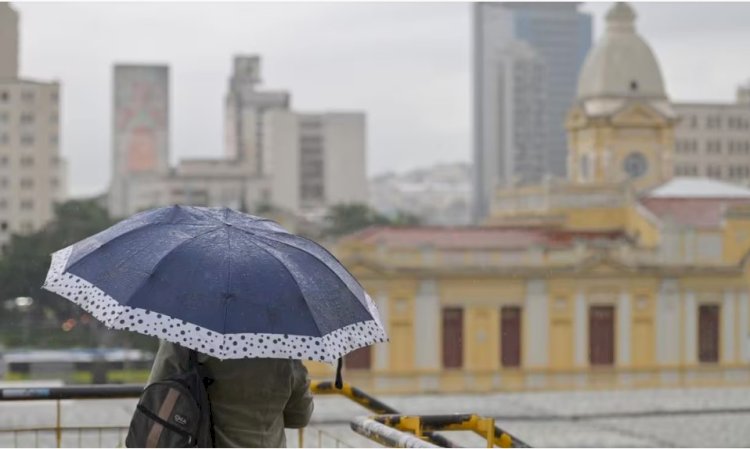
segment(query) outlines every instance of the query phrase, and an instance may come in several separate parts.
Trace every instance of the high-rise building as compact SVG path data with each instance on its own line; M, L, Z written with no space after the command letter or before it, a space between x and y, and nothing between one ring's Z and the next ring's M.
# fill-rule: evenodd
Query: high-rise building
M271 204L286 210L301 212L313 218L320 218L327 208L336 204L353 203L367 203L365 115L357 112L313 113L298 113L290 111L276 110L265 114L265 145L270 156L268 161L271 180Z
M259 175L267 171L265 161L265 150L263 146L263 117L265 112L274 109L288 110L290 106L290 93L283 91L260 91L257 86L261 83L261 61L258 55L238 56L234 58L233 72L229 82L229 87L225 102L225 152L228 158L246 162L251 173L255 175Z
M143 195L158 204L163 200L158 187L152 191L143 191L143 187L151 180L165 176L169 170L169 67L162 65L116 65L114 69L113 86L112 159L112 178L109 198L110 204L110 212L115 216L123 216L133 212L132 202L144 203L134 197ZM137 195L130 191L134 189L140 190Z
M698 176L718 179L739 184L750 185L750 87L740 87L737 91L737 100L733 103L678 103L673 106L680 119L675 129L675 176Z
M18 40L18 14L6 3L0 3L0 245L5 245L13 233L28 233L40 229L54 217L53 205L66 197L65 163L60 154L60 132L59 128L60 114L60 86L58 82L44 82L20 78L18 70L19 51Z
M566 175L567 144L564 123L566 113L574 100L578 73L591 43L591 16L578 11L577 3L478 3L474 5L473 69L474 73L474 198L473 217L476 222L486 216L496 187L540 181L546 174L562 178Z
M19 50L19 29L18 25L19 21L18 14L8 3L4 2L0 4L0 63L0 79L17 78L18 74Z

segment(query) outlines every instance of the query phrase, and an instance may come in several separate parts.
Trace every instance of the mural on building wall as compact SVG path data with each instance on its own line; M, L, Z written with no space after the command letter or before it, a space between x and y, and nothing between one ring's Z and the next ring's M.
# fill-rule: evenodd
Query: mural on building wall
M158 171L161 160L166 158L166 150L168 130L168 73L166 67L116 67L116 97L115 120L120 148L124 153L125 168L127 172L141 172Z
M156 144L155 134L151 129L144 127L139 127L131 131L127 148L128 161L127 163L128 171L134 172L143 171L154 171L157 167Z

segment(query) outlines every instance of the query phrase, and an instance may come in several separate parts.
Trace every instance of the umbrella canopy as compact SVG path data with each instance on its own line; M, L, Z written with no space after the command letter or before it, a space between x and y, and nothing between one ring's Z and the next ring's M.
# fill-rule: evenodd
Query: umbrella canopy
M43 287L76 303L110 328L129 330L161 338L221 359L256 357L305 359L332 363L350 351L388 339L375 306L354 277L326 250L312 241L289 233L275 222L226 209L174 206L143 212L53 254L51 266Z

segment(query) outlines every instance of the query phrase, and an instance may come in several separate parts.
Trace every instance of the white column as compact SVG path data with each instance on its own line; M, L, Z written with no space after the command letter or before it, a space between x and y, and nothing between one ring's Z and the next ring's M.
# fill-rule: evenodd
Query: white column
M740 356L741 361L745 362L750 361L750 342L748 334L749 330L748 325L748 312L749 314L748 294L746 290L743 290L737 293L739 320Z
M390 343L386 343L382 344L373 345L374 351L374 369L379 370L387 370L389 367L389 347ZM380 314L381 320L387 334L390 336L390 320L388 295L379 292L376 296L375 301L377 307Z
M722 305L720 325L721 333L722 347L721 360L726 363L735 361L735 319L734 296L734 290L727 288L724 292L724 296Z
M632 325L631 314L631 295L626 291L622 291L618 301L617 314L618 328L617 351L617 357L618 365L623 366L629 366L631 362L631 329Z
M679 309L677 282L672 279L664 279L661 283L656 309L656 319L655 328L657 343L657 363L660 365L674 365L680 362L680 332Z
M433 280L426 280L421 283L415 302L415 322L414 326L415 344L415 366L419 369L439 369L439 345L440 337L439 332L440 310L440 301L437 292L436 282Z
M526 325L523 334L527 342L525 346L526 352L522 358L529 367L547 367L549 359L548 349L549 341L548 333L549 327L549 313L548 300L546 292L546 282L542 280L531 280L527 283L525 304L526 316L525 320L523 321Z
M685 319L684 323L685 333L685 339L684 358L686 363L693 364L697 362L697 322L695 298L695 293L691 290L685 291L685 299L684 303L685 311L684 315Z
M575 305L575 318L574 322L575 330L575 362L576 366L587 366L587 329L587 315L585 297L583 292L579 291L576 296Z

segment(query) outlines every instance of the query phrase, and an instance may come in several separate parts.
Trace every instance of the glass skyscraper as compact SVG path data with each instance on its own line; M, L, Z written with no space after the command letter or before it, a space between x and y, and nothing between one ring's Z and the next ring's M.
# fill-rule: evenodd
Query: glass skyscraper
M565 177L567 170L567 144L564 124L565 116L575 97L578 74L591 44L592 36L592 20L589 14L579 12L579 3L540 3L477 3L473 5L474 133L474 200L473 217L476 222L483 220L488 213L495 189L499 186L538 183L546 176Z

